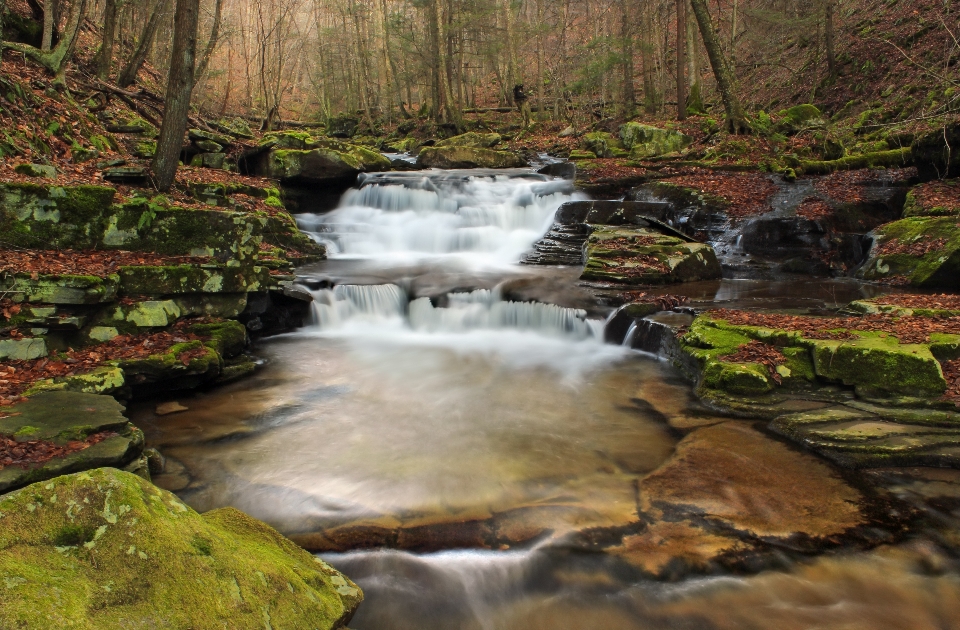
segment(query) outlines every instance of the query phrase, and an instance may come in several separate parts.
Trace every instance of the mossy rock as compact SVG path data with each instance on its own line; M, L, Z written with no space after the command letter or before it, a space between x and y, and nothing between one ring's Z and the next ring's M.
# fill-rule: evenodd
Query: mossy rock
M192 389L213 381L220 375L222 368L222 359L216 350L200 341L189 341L171 346L165 353L153 355L146 358L122 360L118 362L128 384L135 387L151 386L151 390L169 390ZM189 358L182 357L202 350L202 354Z
M361 172L386 171L391 169L391 162L379 153L366 148L334 141L311 140L307 146L317 146L312 149L272 149L258 161L256 169L258 175L274 178L290 183L319 183L351 179Z
M231 358L238 356L244 349L247 343L247 332L245 326L236 320L225 320L225 321L207 324L198 324L190 327L189 331L201 336L209 337L209 341L205 342L207 346L213 349L222 357Z
M960 180L949 180L941 183L952 192L952 197L927 203L922 202L916 193L916 189L910 191L907 195L904 207L903 217L930 216L960 216Z
M588 151L576 149L571 151L569 155L569 160L573 161L582 160L592 160L597 159L597 155L591 151Z
M801 104L779 112L778 115L780 119L775 128L776 131L787 135L793 135L805 129L816 127L823 127L826 123L822 113L816 106L809 104Z
M527 161L517 153L481 148L458 146L450 147L429 147L422 149L419 155L417 164L424 168L459 169L485 168L494 169L517 168L528 166Z
M120 282L120 293L124 295L139 295L172 296L180 294L212 294L225 293L230 294L254 292L264 290L271 284L268 271L262 267L211 265L198 265L148 266L124 267L119 268Z
M0 185L0 228L3 232L5 244L9 246L31 248L71 248L86 249L95 248L102 234L116 191L111 188L96 186L48 186L33 184L5 183Z
M960 149L960 123L956 122L916 138L911 147L915 165L922 180L927 181L952 177L960 177Z
M326 127L327 134L332 137L339 138L351 138L356 135L361 120L355 115L342 113L328 119Z
M47 391L35 394L28 400L12 408L17 414L0 419L0 434L11 436L18 442L44 440L63 446L70 442L82 440L97 433L110 432L114 435L83 450L27 467L9 466L0 469L0 494L26 485L65 474L105 466L122 467L139 456L143 449L144 435L123 416L123 407L109 396L63 391Z
M362 600L362 593L351 581L268 526L230 507L199 515L176 497L132 474L109 468L103 468L38 483L0 499L0 574L7 585L0 594L0 626L33 628L126 629L132 624L162 628L306 628L327 630L344 627Z
M582 146L583 150L592 153L599 158L626 157L628 154L620 140L620 139L607 132L594 132L583 135Z
M946 389L947 385L939 364L927 346L916 344L900 345L894 337L867 336L859 339L848 341L811 341L814 368L818 376L828 381L841 382L846 385L910 396L940 396Z
M598 226L588 238L586 245L586 264L580 279L584 280L622 284L659 284L714 279L721 276L720 265L712 248L707 244L687 242L679 238L662 234L651 229L605 226Z
M35 338L9 339L0 339L0 360L26 361L46 356L47 352L46 342L43 338L37 337Z
M0 277L0 292L8 293L15 302L73 305L91 305L109 302L116 298L119 284L119 277L111 274L105 278L90 276L64 275L57 276L49 275L40 275L35 278L28 274L22 273Z
M500 143L502 139L499 133L485 133L469 132L464 134L438 141L434 146L440 148L451 147L492 148Z
M857 273L859 277L869 280L880 280L904 278L914 287L931 288L939 287L948 288L960 288L960 229L956 217L910 217L878 227L874 232L874 243L867 260ZM884 255L881 248L895 239L902 246L927 245L927 252L922 254L898 253Z
M620 127L619 136L623 146L633 159L645 159L682 151L692 144L693 139L679 132L672 130L666 130L634 122L628 122Z

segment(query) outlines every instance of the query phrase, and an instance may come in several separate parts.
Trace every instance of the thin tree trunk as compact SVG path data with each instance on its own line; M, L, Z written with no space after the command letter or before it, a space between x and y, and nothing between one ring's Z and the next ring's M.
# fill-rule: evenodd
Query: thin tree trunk
M118 4L117 0L106 0L105 4L104 13L103 39L97 58L97 76L101 79L105 80L109 78L113 56L118 14Z
M199 15L199 0L177 0L176 11L174 18L173 51L167 85L164 114L152 167L157 188L162 192L169 191L174 182L185 133L187 128L196 59L196 50Z
M83 18L86 10L86 0L74 0L70 8L70 13L67 20L67 26L56 47L46 52L30 45L7 42L0 43L0 48L5 48L19 52L25 55L44 67L57 78L55 85L62 85L63 73L73 54Z
M621 114L624 119L629 119L634 116L636 108L636 96L634 86L634 69L633 58L634 54L633 41L633 31L628 0L620 0L621 18L621 47L622 61L621 65L622 71L622 95Z
M699 48L696 34L695 17L690 9L689 0L686 0L687 7L686 34L689 67L687 109L687 113L702 114L706 112L703 103L700 58Z
M42 41L41 48L42 52L50 52L52 48L53 35L55 28L56 16L58 12L58 8L59 0L45 0L44 4L43 23Z
M651 7L646 2L642 10L641 43L641 56L643 65L644 107L647 114L656 114L659 109L660 97L657 89L653 56L652 33Z
M678 120L682 121L686 119L687 115L686 104L686 80L684 74L686 62L685 56L686 50L686 24L687 22L686 11L687 0L677 0L676 5L677 19L677 104Z
M837 64L835 50L835 29L834 20L835 0L826 0L824 9L825 31L825 43L829 74L831 78L837 77Z
M210 36L198 63L196 71L194 75L195 79L194 88L195 89L203 77L208 67L210 59L215 51L219 41L219 32L221 27L222 17L222 10L223 0L216 0L213 23Z
M698 23L700 32L709 57L725 109L726 117L726 127L730 133L736 134L753 132L738 96L735 76L723 53L705 0L692 0L692 7Z
M137 74L145 61L150 50L169 0L157 0L146 24L134 53L118 77L117 84L120 88L125 88L133 84L136 80Z

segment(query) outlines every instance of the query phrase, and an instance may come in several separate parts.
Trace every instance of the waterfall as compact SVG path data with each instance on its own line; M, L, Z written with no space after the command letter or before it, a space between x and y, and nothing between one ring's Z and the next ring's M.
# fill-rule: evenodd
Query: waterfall
M314 291L313 314L312 324L321 330L333 330L352 322L363 321L374 323L392 321L412 331L424 333L459 333L475 330L513 330L533 332L544 336L559 337L573 340L602 339L604 322L587 318L585 311L536 302L515 302L502 300L498 289L448 293L445 297L446 307L438 307L426 296L409 301L405 291L394 284L381 285L339 285L334 288Z
M369 178L362 187L345 192L338 208L324 215L301 214L298 218L301 228L326 245L331 258L429 258L454 256L481 266L514 264L550 226L556 211L563 203L583 196L574 193L569 182L547 180L543 177L471 176L454 177L437 175L418 176Z
M338 285L332 289L323 289L313 292L314 300L312 304L312 325L322 328L334 328L349 320L361 318L375 320L403 318L407 304L407 294L397 285L387 284L385 285Z

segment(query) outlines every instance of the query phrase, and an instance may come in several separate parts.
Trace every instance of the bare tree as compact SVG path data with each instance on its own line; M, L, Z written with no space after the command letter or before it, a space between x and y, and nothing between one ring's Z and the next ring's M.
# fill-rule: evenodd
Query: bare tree
M140 69L143 65L151 48L163 16L170 0L156 0L148 20L142 32L135 51L118 77L117 85L122 88L127 87L135 82Z
M152 167L157 189L163 192L168 191L173 185L187 127L194 75L196 56L197 33L199 18L199 0L177 0L174 19L173 42L173 50L167 84L164 114Z
M692 5L714 74L724 107L726 115L725 127L732 134L751 133L752 128L740 101L737 92L735 75L723 52L707 6L706 0L692 0Z
M55 48L44 50L29 45L9 42L3 42L2 47L17 51L23 54L36 62L58 77L57 83L61 84L65 69L73 54L81 23L86 11L86 0L74 0L71 4L66 28ZM45 4L45 17L47 6Z

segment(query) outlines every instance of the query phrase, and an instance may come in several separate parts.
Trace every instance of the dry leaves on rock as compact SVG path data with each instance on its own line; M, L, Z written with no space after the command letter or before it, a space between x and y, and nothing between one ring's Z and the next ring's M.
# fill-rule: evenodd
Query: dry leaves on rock
M730 204L725 210L729 217L738 218L766 213L772 210L770 199L779 189L766 175L755 173L751 174L715 172L702 169L693 169L694 173L682 175L666 181L672 184L692 189L720 198Z
M782 379L776 368L786 363L786 358L776 347L757 341L751 341L750 343L741 345L735 353L719 357L721 361L732 363L755 363L765 366L772 379L778 384L782 384Z
M0 272L23 273L53 275L83 275L103 277L117 272L120 266L158 266L196 264L203 264L210 261L210 257L182 256L165 256L147 252L105 251L0 249Z
M8 466L15 466L26 469L33 465L42 464L56 458L61 458L73 453L84 450L95 444L117 435L117 433L108 431L93 434L81 441L71 441L64 445L58 445L48 440L38 440L19 442L8 436L0 435L0 470Z
M872 300L878 304L889 305L915 309L960 310L960 295L952 294L932 294L928 295L920 294L891 294ZM960 335L960 329L956 332Z
M926 238L910 243L903 243L898 239L894 238L882 244L877 250L877 256L905 255L921 257L933 252L941 250L945 247L948 241L944 238L930 239Z

